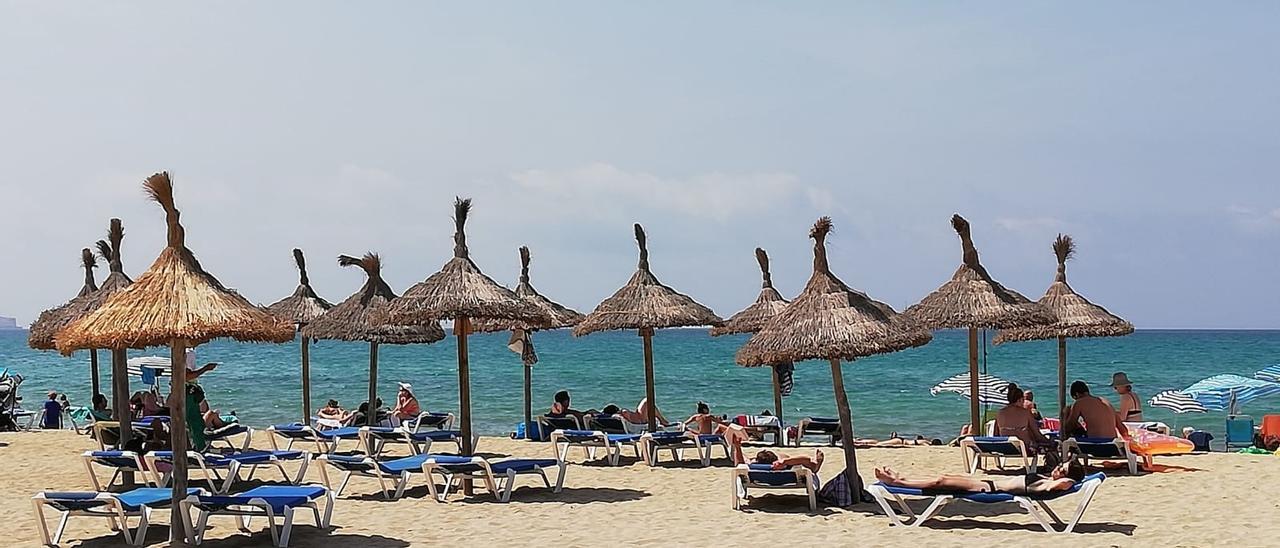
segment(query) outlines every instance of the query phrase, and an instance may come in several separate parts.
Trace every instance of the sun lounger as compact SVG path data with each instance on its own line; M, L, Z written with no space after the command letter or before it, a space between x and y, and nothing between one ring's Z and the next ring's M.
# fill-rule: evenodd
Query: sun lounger
M584 430L589 430L600 431L609 434L640 434L646 429L646 425L640 424L635 424L628 421L620 415L612 415L596 414L588 416Z
M462 432L457 430L420 430L416 431L402 427L370 427L366 426L359 429L360 440L368 455L375 457L380 455L388 443L406 443L413 454L431 453L431 444L435 442L451 442L455 444L460 452L462 445ZM478 436L473 435L473 447L479 440Z
M585 426L576 417L567 415L560 417L555 417L544 415L539 415L536 418L542 438L536 441L545 441L549 439L549 434L557 430L583 430Z
M226 493L239 478L241 469L245 466L250 466L249 480L258 466L274 466L287 483L299 483L305 475L310 459L310 454L300 451L250 451L227 454L204 454L192 451L187 451L188 466L199 471L214 493ZM144 456L145 461L155 477L155 483L160 486L168 485L174 457L174 453L170 451L155 451ZM301 468L296 478L289 475L281 463L289 460L302 460ZM170 470L161 473L162 469Z
M739 464L733 471L733 510L741 509L742 504L748 497L748 489L801 490L807 494L810 511L817 511L818 478L810 469L800 466L782 470L773 470L770 464Z
M141 488L122 493L96 492L67 492L45 491L36 494L33 499L41 540L45 546L56 546L60 541L70 517L83 516L105 518L109 520L111 529L121 531L126 544L141 545L145 539L152 509L168 507L173 492L166 488ZM59 512L59 523L54 534L50 535L45 514L45 508L51 508ZM139 519L136 533L131 534L127 519L135 517ZM187 492L194 495L198 490L192 489Z
M423 463L436 455L422 454L387 460L377 460L368 456L351 456L327 454L317 457L317 461L324 465L320 467L324 485L332 491L335 497L340 496L353 476L368 477L377 479L385 498L396 499L402 496L413 474L422 470ZM334 490L328 474L328 467L336 468L345 474L339 486ZM434 496L434 485L429 488Z
M509 502L513 490L516 476L537 474L548 488L552 487L545 471L550 468L558 468L558 475L554 490L555 494L561 492L566 472L566 462L558 459L508 459L496 461L489 461L480 457L435 457L427 460L422 466L422 471L428 475L429 484L434 492L433 474L441 474L445 483L444 491L435 498L442 502L446 499L455 481L460 483L469 479L478 479L484 482L491 494L501 502Z
M237 423L232 423L216 429L206 429L205 436L207 442L211 448L217 443L221 443L233 451L247 451L252 441L253 431L251 427ZM243 438L238 445L231 442L233 437L243 435Z
M182 515L187 522L183 524L195 545L202 544L209 516L235 516L240 530L247 531L252 517L266 517L273 545L282 548L288 545L296 512L300 509L310 509L314 514L316 526L327 531L329 527L334 501L332 493L325 488L317 485L287 486L265 485L232 495L191 494L181 502ZM325 501L323 515L317 502L322 500ZM196 514L194 523L190 522L192 509ZM282 523L277 524L277 518L282 519Z
M1017 495L1006 493L951 492L931 491L886 485L880 482L867 486L868 491L891 520L891 525L915 527L933 517L943 506L955 499L984 504L997 504L1016 503L1027 511L1046 532L1071 533L1085 512L1095 493L1106 477L1099 472L1085 477L1068 490L1032 495ZM1076 494L1081 496L1075 512L1069 522L1063 522L1046 502ZM907 498L933 499L923 512L917 515L906 502ZM901 510L902 514L894 510L895 505Z
M780 446L786 445L784 440L786 428L784 423L779 417L772 415L744 415L735 416L733 422L742 426L751 434L758 437L763 440L764 436L771 435L774 437L773 445Z
M709 466L711 461L713 448L718 446L723 449L725 458L729 458L729 446L723 435L694 434L687 432L655 432L642 434L641 439L642 456L650 466L657 466L659 452L665 449L670 451L673 459L677 461L682 460L683 449L694 448L698 453L702 466Z
M828 444L832 446L836 446L836 441L840 435L840 430L839 419L833 418L811 417L801 418L797 424L797 428L795 436L792 441L796 447L800 446L803 438L810 436L818 436L828 438Z
M1130 450L1128 442L1123 438L1099 438L1077 437L1062 441L1061 449L1065 462L1073 452L1079 455L1086 467L1090 459L1113 459L1127 461L1129 473L1135 476L1138 472L1138 455Z
M415 418L401 423L400 427L405 428L411 431L419 431L427 429L451 430L456 419L453 413L444 413L422 412Z
M959 443L967 473L971 474L980 468L986 470L985 460L989 458L996 460L998 468L1004 468L1006 459L1020 459L1027 473L1035 473L1037 466L1037 456L1033 454L1028 454L1025 444L1020 438L1011 436L1007 437L993 436L963 437Z
M103 451L86 451L81 455L92 486L97 491L110 491L115 485L122 473L129 472L139 474L145 483L155 485L148 475L148 468L139 454L131 451L120 451L107 450ZM113 476L105 487L100 482L94 470L95 465L113 469Z
M623 446L630 446L634 451L637 458L641 458L640 442L643 435L637 434L613 434L597 430L556 430L551 433L550 440L553 445L557 460L567 461L567 455L571 447L582 447L588 460L595 460L596 448L604 448L607 462L613 466L618 466Z
M1252 417L1240 415L1232 415L1227 418L1225 427L1226 433L1224 442L1225 446L1228 451L1233 447L1237 446L1242 447L1251 447L1254 443L1254 421Z
M278 440L285 440L284 450L292 449L294 443L299 441L316 442L315 429L310 426L299 423L269 425L266 429L268 436L268 440L273 449L280 450ZM327 452L322 449L320 452Z

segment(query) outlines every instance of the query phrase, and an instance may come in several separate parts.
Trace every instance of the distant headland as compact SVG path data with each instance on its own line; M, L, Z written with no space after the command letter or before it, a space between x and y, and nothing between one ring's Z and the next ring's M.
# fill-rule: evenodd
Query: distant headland
M18 326L15 318L3 316L0 316L0 331L15 331L26 330Z

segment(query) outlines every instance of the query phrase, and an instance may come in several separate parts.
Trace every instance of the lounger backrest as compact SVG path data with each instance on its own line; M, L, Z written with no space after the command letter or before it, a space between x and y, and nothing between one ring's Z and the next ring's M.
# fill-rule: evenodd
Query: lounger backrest
M556 430L582 430L582 426L575 417L571 416L557 417L551 417L544 415L538 417L539 423L548 427L547 430L548 432Z
M617 415L593 415L588 418L588 429L598 430L610 434L626 434L631 433L627 427L626 420Z
M1227 418L1226 423L1226 433L1227 443L1231 444L1242 443L1252 443L1253 439L1253 430L1254 422L1252 417L1241 416Z

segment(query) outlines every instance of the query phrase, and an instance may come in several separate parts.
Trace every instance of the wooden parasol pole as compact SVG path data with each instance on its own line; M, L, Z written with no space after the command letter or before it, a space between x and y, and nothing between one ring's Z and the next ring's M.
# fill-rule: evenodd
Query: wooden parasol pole
M652 337L654 332L653 328L646 327L639 330L639 334L643 339L643 344L645 364L646 392L646 396L648 407L647 420L647 424L649 432L653 432L657 431L657 426L656 419L658 406L657 406L655 392L655 379L653 362L652 341Z
M1066 429L1065 421L1066 415L1066 398L1067 376L1067 351L1066 340L1064 336L1058 336L1058 399L1060 426L1060 433L1065 433Z
M470 319L466 316L458 316L455 320L453 328L454 333L457 338L459 387L460 427L463 438L462 455L471 456L474 450L472 439L471 397L470 392L469 361L467 339L470 329Z
M781 390L781 382L779 368L776 365L771 367L772 371L772 375L773 393L775 409L775 415L778 419L781 428L783 416L783 406ZM784 436L780 433L775 439L775 445L779 446L783 445L782 438Z
M977 436L986 434L982 431L983 425L979 424L980 418L979 402L978 337L977 328L971 326L968 330L969 360L970 388L970 435Z
M173 468L171 472L172 493L171 497L170 540L174 546L188 546L183 524L187 519L181 512L180 501L186 498L188 471L188 464L186 454L189 445L186 416L186 375L185 358L186 340L176 339L171 342L171 378L170 409L171 446L173 457Z
M300 423L304 425L310 424L310 412L311 408L309 350L309 337L305 336L301 336L301 370L302 392L302 418Z
M369 391L366 418L366 424L369 426L377 426L377 389L378 343L371 341L370 347L369 382Z
M99 362L97 349L91 349L90 352L91 385L90 408L92 408L92 398L96 397L100 392Z
M532 418L532 396L531 379L532 365L524 365L524 413L526 440L533 439L532 434L533 425Z
M847 393L844 387L840 359L830 359L835 400L837 405L845 464L844 473L848 482L854 502L860 502L863 489L861 479L858 473L850 408Z
M118 449L123 449L130 440L133 434L131 424L132 412L129 401L131 395L130 390L127 366L127 355L125 349L111 349L113 415L118 424L119 434ZM134 476L132 472L123 472L122 477L123 485L127 488L134 486Z

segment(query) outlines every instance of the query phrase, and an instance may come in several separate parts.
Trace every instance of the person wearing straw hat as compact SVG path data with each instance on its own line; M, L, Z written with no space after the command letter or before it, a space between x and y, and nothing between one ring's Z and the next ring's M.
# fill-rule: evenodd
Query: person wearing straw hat
M1110 385L1120 397L1120 402L1118 414L1122 422L1144 422L1141 400L1133 390L1132 383L1124 372L1118 372L1113 375L1113 379Z
M393 418L393 422L401 422L414 419L421 413L421 407L420 403L412 391L412 384L404 382L399 382L396 406L392 409L391 414Z

